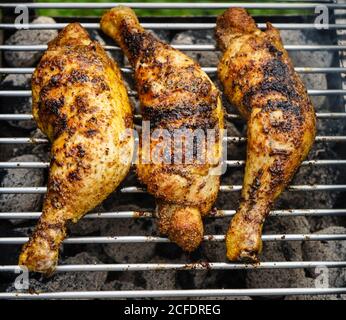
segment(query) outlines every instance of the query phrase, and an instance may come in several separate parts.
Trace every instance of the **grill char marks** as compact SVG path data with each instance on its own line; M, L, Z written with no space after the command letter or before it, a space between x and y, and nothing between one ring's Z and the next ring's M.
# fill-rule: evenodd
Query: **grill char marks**
M185 128L198 129L206 130L215 128L218 124L218 120L213 114L213 110L211 105L202 103L198 105L176 105L169 108L152 107L148 106L144 108L143 113L143 119L150 121L150 125L151 129L162 128L172 131L175 129L181 129Z
M99 50L93 50L90 48L97 48L96 44L91 43L74 51L69 47L64 54L53 54L43 57L36 70L34 82L42 87L39 93L39 102L38 114L40 118L43 131L45 131L51 140L55 139L65 132L72 133L75 129L75 121L66 121L73 114L77 117L83 117L88 114L93 116L98 106L90 107L89 93L101 95L110 91L110 88L102 72L95 72L87 67L96 64L97 66L102 63L99 54ZM75 96L73 103L66 103L64 94L71 86L74 88ZM59 64L72 66L68 72L64 69L60 69L51 68L51 65L55 66ZM47 70L53 70L52 74L47 82ZM87 60L89 64L84 63ZM100 71L104 70L103 66ZM89 56L86 60L85 56Z
M247 117L251 112L252 108L258 104L264 107L266 98L272 94L276 96L276 100L285 103L302 103L298 93L301 88L297 82L296 75L294 70L283 51L277 48L267 39L261 41L255 38L246 43L247 48L246 52L240 51L232 58L234 62L238 59L243 63L230 63L229 68L232 73L225 76L226 87L232 86L232 90L239 92L239 97L235 96L235 104L239 104L242 112ZM264 56L259 56L258 51L262 51Z
M219 46L224 52L218 67L218 74L226 95L229 100L247 121L248 131L247 159L240 206L230 225L226 239L227 255L230 260L257 260L262 247L261 236L263 223L273 203L291 180L296 170L311 148L315 135L315 113L307 92L301 80L295 71L288 55L282 44L279 32L268 23L266 31L262 32L256 26L253 20L244 9L233 8L228 10L217 19L216 34Z
M146 185L149 192L154 195L158 202L159 229L185 250L190 251L194 250L202 240L203 230L201 216L209 212L217 196L219 185L219 176L210 174L209 170L218 165L221 157L220 132L223 127L223 112L219 92L207 76L194 61L181 52L160 41L141 27L135 14L130 8L120 7L111 10L104 15L101 20L101 27L103 31L114 39L123 50L133 67L137 90L141 104L143 119L149 120L151 129L167 130L170 137L178 129L197 129L205 132L209 129L215 129L216 143L208 150L202 146L198 146L202 153L216 160L216 164L208 162L200 164L195 157L191 163L181 163L173 162L179 157L184 158L183 154L176 154L176 149L171 147L167 141L151 137L150 144L150 151L156 150L160 146L165 150L160 153L169 154L171 163L157 162L150 158L147 164L140 162L137 167L138 176L141 182ZM188 146L194 156L198 150L193 139ZM145 152L140 149L140 155Z
M258 67L260 67L260 71L263 75L263 79L257 86L251 87L246 91L246 86L242 103L250 114L253 104L252 100L257 98L259 96L265 97L269 93L278 93L282 95L283 103L287 103L291 104L298 99L297 90L294 79L294 71L289 68L286 61L282 60L283 53L272 45L268 43L267 47L269 52L272 54L266 62L259 66L255 64L254 68L246 70L249 74L252 72L259 72ZM241 85L239 89L242 89Z
M141 59L141 62L145 62L146 57L149 57L153 55L157 46L157 43L152 35L141 31L135 33L131 31L131 26L126 21L122 21L120 25L120 32L123 36L124 42L124 46L127 52L127 56L131 64L135 64L138 59Z

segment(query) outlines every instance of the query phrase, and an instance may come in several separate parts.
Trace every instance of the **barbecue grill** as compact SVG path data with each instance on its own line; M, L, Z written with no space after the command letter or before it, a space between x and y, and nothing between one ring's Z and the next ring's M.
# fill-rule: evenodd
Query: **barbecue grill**
M282 30L308 30L315 29L314 20L314 10L319 4L328 7L330 19L328 32L335 38L335 43L313 45L304 43L284 45L289 52L316 51L327 51L336 53L338 57L337 65L322 67L296 66L297 71L304 74L311 73L331 75L340 80L340 88L308 89L310 96L337 96L339 105L330 110L317 113L318 121L339 121L346 118L343 96L346 96L346 87L343 87L343 77L346 72L342 51L346 49L346 45L341 37L341 33L346 27L346 22L343 18L346 3L325 0L312 2L307 0L302 2L245 3L127 3L134 9L208 9L225 9L232 6L250 9L270 9L276 11L272 17L265 16L259 24L261 28L265 27L264 21L273 21L275 26ZM0 298L22 299L105 298L192 297L269 296L336 294L346 294L346 288L335 287L319 288L296 287L292 288L195 289L110 291L44 292L34 294L27 292L18 293L8 292L0 292ZM77 265L59 265L56 272L120 272L170 270L208 270L212 272L219 270L240 270L259 269L259 273L271 269L303 269L320 267L335 268L346 268L346 261L273 261L256 264L234 263L214 261L206 263L153 263L149 261L142 263L87 264ZM28 9L42 9L47 8L62 9L71 8L71 17L60 18L56 24L29 24L28 29L60 29L66 25L66 21L76 20L89 30L99 29L98 19L73 18L73 9L108 9L114 7L117 3L26 3ZM215 15L203 17L176 17L163 20L158 17L142 17L143 27L154 30L180 31L185 30L211 30L215 24ZM63 242L67 247L79 244L101 244L148 243L168 243L169 239L151 235L142 236L138 235L115 236L95 236L69 237ZM269 219L273 219L277 216L285 216L288 220L298 216L316 217L327 216L346 216L346 208L312 208L308 209L292 208L272 210ZM263 241L339 241L346 240L346 234L293 234L263 234ZM297 192L307 194L315 192L346 192L346 179L343 184L310 184L289 185L287 192ZM82 219L124 219L129 218L152 219L155 212L143 210L140 214L136 211L128 211L93 213L88 214ZM0 138L0 144L8 144L14 147L19 144L48 144L48 139L11 136L6 135ZM0 170L24 168L34 170L48 168L49 162L0 162ZM7 187L0 187L1 194L46 193L46 187ZM343 168L346 164L346 160L338 159L316 159L305 160L301 166L337 166ZM47 45L5 45L0 43L0 51L44 51ZM37 219L41 212L0 212L0 219ZM198 44L186 45L180 44L175 47L188 53L192 51L208 52L217 50L213 44ZM334 144L343 145L346 141L346 135L322 135L317 133L316 143ZM225 206L213 212L213 218L222 219L226 225L236 209ZM0 113L0 121L18 121L33 119L31 114ZM0 234L0 253L2 245L21 245L27 241L27 237L5 237ZM26 97L31 95L31 90L1 90L0 96L13 97ZM146 194L140 185L125 186L120 187L119 195L130 194ZM29 74L33 72L33 68L0 68L0 74ZM241 185L221 184L220 193L232 193L241 191ZM244 166L244 160L234 160L230 154L227 163L228 168L240 168ZM0 265L0 273L18 273L19 267L15 265ZM247 141L245 137L227 136L227 144L242 144ZM224 240L223 233L204 236L204 241L214 241L219 242ZM15 31L15 24L2 22L0 26L0 30L11 32ZM0 8L9 12L19 5L18 3L1 3ZM227 119L231 121L242 121L237 113L228 112ZM296 20L293 10L305 10L307 16ZM203 68L208 74L215 75L216 65L212 65ZM106 49L113 52L121 49L114 45L105 45ZM122 65L123 74L131 73L131 69ZM137 97L132 87L129 91L130 96ZM141 119L140 115L135 114L137 121ZM287 15L292 10L293 16Z

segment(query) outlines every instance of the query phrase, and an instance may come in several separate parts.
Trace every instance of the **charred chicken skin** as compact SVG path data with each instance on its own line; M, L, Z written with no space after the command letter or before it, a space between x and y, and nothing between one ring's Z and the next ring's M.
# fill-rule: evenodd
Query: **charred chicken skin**
M223 56L218 66L218 75L228 99L238 109L240 113L247 121L247 155L241 202L236 214L232 220L226 238L227 256L231 261L244 260L257 261L262 247L261 235L263 224L275 200L283 191L292 178L302 161L307 155L313 143L315 135L315 112L302 81L294 69L291 61L282 43L279 32L269 22L265 31L259 30L251 16L244 9L234 8L226 10L217 20L216 35L218 45L223 52Z
M43 207L43 212L29 241L24 245L19 260L19 265L23 265L32 271L47 273L54 271L58 258L59 247L66 236L66 227L68 222L77 222L83 215L103 201L119 184L123 180L130 168L134 146L132 131L132 112L127 93L118 68L98 43L90 39L88 33L77 23L72 23L63 29L55 40L49 43L48 48L34 72L32 80L33 114L38 126L49 138L52 143L48 185Z
M185 156L185 151L181 152L152 134L150 141L150 153L157 149L160 144L168 148L168 156L172 161L153 161L152 157L145 163L143 140L139 153L139 161L137 167L138 176L141 182L147 186L147 190L157 198L157 210L159 230L186 251L193 251L200 243L203 237L203 228L202 217L209 212L217 196L220 176L211 172L220 165L223 122L223 110L219 92L208 77L192 59L159 40L142 28L135 14L131 9L123 7L116 7L104 14L101 21L101 29L116 41L125 53L134 70L134 75L142 111L143 121L150 121L150 131L168 132L169 137L173 136L177 129L200 130L204 132L210 129L216 132L215 142L211 148L206 148L202 143L197 146L197 151L205 157L212 160L203 163L194 157L190 164L185 161L177 163L176 159ZM184 139L186 150L192 145Z

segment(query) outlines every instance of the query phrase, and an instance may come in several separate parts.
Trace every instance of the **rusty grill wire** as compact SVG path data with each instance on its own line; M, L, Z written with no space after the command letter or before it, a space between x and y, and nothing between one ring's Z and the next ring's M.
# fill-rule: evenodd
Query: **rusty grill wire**
M261 296L311 294L337 294L346 293L346 288L265 288L261 289L214 289L102 291L54 292L36 294L0 292L0 298L44 299L57 298L117 298L227 296ZM62 265L57 267L57 272L116 271L179 270L224 270L255 269L290 269L319 267L346 268L346 261L277 261L275 262L263 262L255 265L240 263L211 262L207 265L195 263L146 263ZM249 9L284 9L312 9L322 4L333 10L346 9L346 4L336 3L325 0L321 1L266 3L128 3L133 9L181 9L223 9L240 6ZM166 243L170 241L166 238L149 236L88 236L89 237L68 237L63 243L71 245L75 244L136 243ZM263 236L263 241L319 241L346 240L346 234L276 234ZM272 210L270 216L346 216L346 209L313 209L294 209ZM67 9L91 8L106 9L114 7L118 3L74 3L32 3L22 4L32 9L44 8ZM215 23L143 23L144 28L167 30L193 30L210 29L214 27ZM288 192L339 191L346 191L346 184L338 185L314 184L316 185L292 185L288 187ZM287 51L346 51L346 45L309 45L303 44L285 45ZM130 211L93 213L87 214L83 219L105 219L138 218L138 212ZM50 164L46 162L0 162L0 169L28 168L32 169L47 168ZM340 61L340 67L332 67L310 68L306 66L295 67L298 73L333 73L342 75L346 70ZM35 139L28 137L0 137L0 144L19 144L48 143L48 139ZM42 212L0 212L0 219L37 219ZM46 187L0 187L0 193L46 193ZM325 166L346 165L346 160L327 159L329 160L314 159L303 162L302 166ZM0 50L35 51L47 49L47 45L0 45ZM312 29L316 26L311 23L274 23L280 30L291 30ZM175 48L185 51L212 51L217 49L211 44L195 44L193 45L174 45ZM325 89L311 90L307 92L312 96L346 95L346 89ZM13 120L32 120L32 114L0 114L0 121ZM318 119L346 119L346 112L324 112L316 114ZM0 74L29 74L33 72L33 68L0 68ZM325 136L318 135L316 141L339 143L346 142L346 136L335 135ZM2 90L0 96L26 97L31 95L31 90ZM4 237L0 237L0 246L4 244L22 244L27 241L27 237ZM55 24L31 24L28 29L60 29L66 25L64 22ZM235 210L221 209L213 213L213 217L218 218L230 217L235 214ZM236 192L242 189L241 185L221 185L220 192ZM121 193L142 193L146 191L137 186L120 188ZM1 265L0 272L16 272L20 268L15 265ZM224 235L206 235L203 241L224 241ZM234 160L227 160L227 167L244 167L244 161ZM246 137L226 137L227 143L242 143L246 141ZM1 3L0 9L14 8L21 4L15 3ZM99 23L81 23L88 29L99 29ZM334 24L329 25L331 30L346 29L346 24ZM154 214L150 211L143 211L139 217L145 219L152 218ZM0 23L0 29L15 29L15 24ZM202 68L209 74L216 73L216 66ZM106 45L106 50L120 50L118 46ZM240 117L236 114L227 114L227 119L236 119ZM131 68L122 68L123 73L132 73ZM130 90L128 94L135 96L137 92ZM135 119L141 119L141 115L136 114ZM265 24L258 24L262 29Z

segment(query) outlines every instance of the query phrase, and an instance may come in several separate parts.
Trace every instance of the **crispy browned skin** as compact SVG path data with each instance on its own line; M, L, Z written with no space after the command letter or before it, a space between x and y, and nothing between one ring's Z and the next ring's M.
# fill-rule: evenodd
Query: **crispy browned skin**
M220 130L223 126L223 111L219 92L207 76L195 62L184 54L163 43L142 28L135 14L130 8L119 7L111 10L104 14L101 21L101 29L119 44L132 64L144 120L150 120L151 130L158 129L167 130L171 136L175 129L200 129L205 131L209 129L216 129L218 135L215 143L208 154L215 160L215 165L210 162L201 165L195 162L188 164L170 164L151 161L147 164L140 161L137 167L138 177L147 187L148 191L156 197L160 231L185 250L192 251L200 244L203 234L203 226L201 216L209 212L217 196L219 185L219 176L211 174L210 169L218 166L221 157ZM150 144L151 151L157 147L159 140L152 137ZM172 148L171 156L177 156L177 150ZM206 149L199 147L199 151L206 154ZM139 155L143 155L143 147Z
M284 48L278 31L268 22L266 31L260 31L253 20L244 9L235 8L226 10L217 20L216 35L219 47L225 52L218 66L219 78L223 85L225 93L232 104L237 107L242 116L247 119L248 129L247 159L240 206L230 225L226 238L227 256L230 260L236 260L247 259L257 261L262 246L261 235L263 223L274 201L285 188L301 163L308 153L313 143L315 135L315 113L307 92L301 80L295 71L288 55Z
M24 265L33 271L51 273L56 266L60 244L66 236L66 224L70 221L75 222L101 202L116 188L126 175L130 167L133 150L133 135L125 135L126 128L132 129L132 113L127 94L119 69L97 42L91 41L86 31L77 23L72 23L62 30L56 39L49 43L48 49L42 58L33 75L32 81L33 101L33 114L38 126L49 138L52 143L48 188L43 207L43 212L37 226L28 243L24 245L19 261L19 265Z

